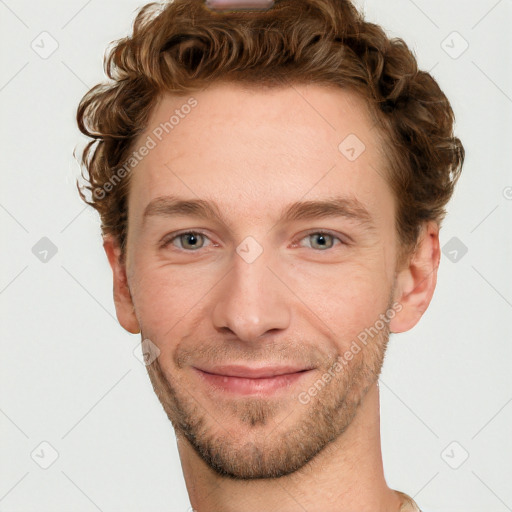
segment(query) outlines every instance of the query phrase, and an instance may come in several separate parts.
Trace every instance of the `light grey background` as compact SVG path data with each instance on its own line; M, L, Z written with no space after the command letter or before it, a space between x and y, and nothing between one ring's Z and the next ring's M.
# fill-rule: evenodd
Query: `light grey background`
M0 52L1 166L0 215L3 237L0 286L2 356L0 360L0 512L187 511L189 504L172 428L153 392L144 366L140 361L140 337L123 331L115 318L111 271L102 248L98 214L80 201L74 184L80 170L72 155L75 145L84 145L73 120L79 99L90 87L103 80L102 57L109 42L128 34L136 9L144 3L132 0L62 0L58 1L0 0ZM381 380L383 457L388 485L411 494L422 506L442 512L512 512L512 324L512 177L510 160L512 135L511 1L367 0L359 3L370 20L383 25L390 35L403 37L417 54L420 68L431 71L451 101L457 117L456 131L466 147L466 164L440 236L444 249L434 299L420 323L410 332L392 336ZM51 240L58 252L45 254L38 243L44 236ZM46 469L40 467L51 463L54 449L59 457Z

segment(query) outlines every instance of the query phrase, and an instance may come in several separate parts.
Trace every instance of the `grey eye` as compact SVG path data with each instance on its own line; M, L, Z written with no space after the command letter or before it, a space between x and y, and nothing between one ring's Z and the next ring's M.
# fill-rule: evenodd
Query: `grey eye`
M179 240L182 249L187 249L196 250L201 248L204 244L204 235L199 233L191 232L183 233L173 238L172 241Z
M338 238L328 233L319 232L317 233L312 233L306 236L305 239L313 240L310 246L314 249L318 249L323 250L332 248L334 245L334 240Z

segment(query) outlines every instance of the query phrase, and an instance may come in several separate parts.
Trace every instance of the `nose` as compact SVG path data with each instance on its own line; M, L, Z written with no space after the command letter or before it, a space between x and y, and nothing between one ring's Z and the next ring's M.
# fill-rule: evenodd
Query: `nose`
M237 253L233 255L233 267L219 285L217 289L216 302L213 312L213 324L220 331L231 331L241 341L246 343L261 342L264 335L286 329L290 322L290 292L277 276L278 272L270 268L274 266L264 251L255 261L248 262Z

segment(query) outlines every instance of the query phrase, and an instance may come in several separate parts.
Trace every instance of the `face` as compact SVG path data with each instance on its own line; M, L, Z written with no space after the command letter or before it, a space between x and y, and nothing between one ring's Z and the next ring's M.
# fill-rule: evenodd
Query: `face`
M392 316L398 243L395 228L395 200L385 178L380 143L363 101L348 91L315 85L275 89L245 89L233 84L217 84L192 95L196 103L192 109L190 97L164 97L153 111L146 132L139 137L140 146L151 139L155 144L132 172L130 188L126 269L131 303L117 304L119 320L127 328L135 322L160 356L147 366L154 389L177 433L215 472L233 478L266 478L287 475L302 467L349 426L362 399L379 374L390 328L386 319Z

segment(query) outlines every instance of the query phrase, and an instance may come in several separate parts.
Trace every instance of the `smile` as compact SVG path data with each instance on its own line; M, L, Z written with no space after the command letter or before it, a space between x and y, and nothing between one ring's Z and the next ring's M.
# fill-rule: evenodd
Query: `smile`
M310 373L311 369L301 369L286 367L270 367L254 369L238 366L232 366L228 367L218 367L214 369L204 370L193 367L193 369L207 385L220 391L243 395L257 394L258 395L269 395L295 384L304 378L304 376Z

